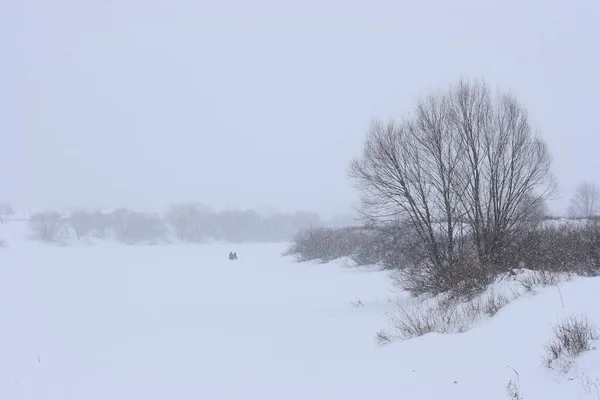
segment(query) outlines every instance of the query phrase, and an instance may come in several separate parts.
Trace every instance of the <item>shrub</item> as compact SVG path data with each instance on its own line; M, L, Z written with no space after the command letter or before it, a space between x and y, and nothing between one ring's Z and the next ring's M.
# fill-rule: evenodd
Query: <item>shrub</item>
M582 353L591 349L591 341L599 339L598 330L594 324L589 322L586 316L579 317L571 316L553 328L553 337L545 347L545 353L542 359L545 366L551 369L557 368L563 372L567 372L575 358Z
M600 274L600 224L596 219L578 222L572 221L556 226L547 226L540 229L530 231L522 237L514 250L515 261L523 264L529 269L556 272L567 272L585 276L596 276Z
M516 379L515 380L511 379L508 383L506 388L507 394L508 397L513 400L523 400L523 398L521 394L520 383L520 378L518 372L511 367L508 368L512 369L515 374Z
M390 317L391 324L400 339L408 339L434 332L441 333L458 333L466 331L475 319L473 314L468 314L465 310L455 306L447 307L440 304L427 307L417 307L413 308L399 307L395 314Z
M481 293L494 281L495 277L488 269L476 261L475 257L458 259L448 264L442 265L430 261L426 254L420 257L415 247L411 256L407 257L404 268L400 268L393 276L395 285L415 296L427 294L437 295L443 293L448 293L452 296L469 299Z
M396 333L396 337L402 339L409 339L433 332L440 333L458 333L465 332L476 322L485 316L493 317L499 310L517 297L517 293L507 295L490 292L466 300L447 294L440 295L425 302L412 306L399 306L395 313L389 316L390 324Z
M492 293L482 301L481 305L483 312L489 316L489 317L493 317L498 311L513 300L516 298L514 294L512 298L509 296L501 294L496 294Z
M552 286L557 285L562 282L570 280L571 276L567 273L563 273L541 270L543 271L532 271L532 273L523 274L515 279L525 290L529 292L533 291L535 287L539 286L543 287L548 286Z
M354 261L358 265L363 265L376 264L382 260L382 248L378 232L362 227L349 227L345 228L312 228L301 231L296 234L291 245L283 255L294 256L298 262L317 260L324 262L328 262L343 257L348 257Z
M320 260L325 262L341 257L349 257L359 265L378 264L384 269L394 270L393 279L396 286L414 296L447 293L467 300L476 297L500 276L507 276L517 265L537 272L518 277L518 282L529 292L536 286L554 285L570 279L571 275L592 276L600 275L600 219L592 219L566 222L548 219L542 224L533 224L526 229L515 232L509 246L501 251L493 263L483 263L473 244L474 239L467 229L461 232L460 250L455 252L456 256L442 263L431 259L431 252L409 224L400 222L339 229L315 228L299 232L286 254L295 256L298 261ZM448 244L439 237L438 242Z
M422 250L420 241L416 239L412 230L409 225L397 222L376 226L371 228L377 235L377 244L381 254L381 264L384 270L398 270L406 268L406 266L422 257Z
M377 332L375 338L375 342L380 345L387 344L385 343L389 343L392 341L392 337L386 332L384 330L380 330L382 331Z

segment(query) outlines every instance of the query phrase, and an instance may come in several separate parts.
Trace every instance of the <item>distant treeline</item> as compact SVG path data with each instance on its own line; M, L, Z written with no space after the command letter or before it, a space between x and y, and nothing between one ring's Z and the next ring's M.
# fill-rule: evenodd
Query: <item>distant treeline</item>
M182 203L173 205L164 213L146 213L123 208L115 210L94 210L74 209L68 213L54 212L39 212L31 216L30 225L35 238L48 242L63 242L85 238L114 239L130 244L154 244L178 241L193 243L212 241L243 242L274 242L291 240L296 233L307 228L326 226L325 222L315 213L303 212L262 215L253 210L231 210L215 211L198 203Z

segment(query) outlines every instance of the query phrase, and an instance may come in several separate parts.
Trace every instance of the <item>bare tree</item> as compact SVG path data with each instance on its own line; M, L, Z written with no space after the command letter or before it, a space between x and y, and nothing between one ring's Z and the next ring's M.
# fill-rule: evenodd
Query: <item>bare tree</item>
M32 230L37 237L39 239L46 242L55 242L60 239L65 227L65 220L62 214L55 212L41 212L33 215L30 219L30 225Z
M107 215L106 215L100 211L91 212L81 209L75 209L69 216L68 220L71 227L76 234L78 239L91 235L97 238L103 238L105 237L110 226L110 222Z
M600 204L600 190L594 183L588 182L582 182L577 187L575 193L570 202L570 205L568 209L568 215L572 218L590 218L598 215Z
M166 228L163 222L160 218L158 214L137 212L126 209L120 209L111 213L108 217L111 222L112 228L117 238L125 243L133 245L142 243L155 244L166 240Z
M0 223L5 223L8 219L8 217L13 215L15 214L13 209L9 204L3 203L1 204L0 205Z
M69 217L69 221L70 225L75 232L77 236L78 240L86 236L91 232L93 220L92 215L84 210L74 210Z
M524 228L556 187L550 170L551 158L544 142L535 135L529 123L525 109L510 95L500 95L494 99L488 86L482 83L469 83L462 81L445 93L431 95L416 104L415 114L399 123L374 122L368 134L363 155L351 164L350 175L354 178L362 196L364 214L370 220L381 224L400 220L407 223L421 249L419 260L406 272L404 285L414 293L447 291L469 281L482 283L502 266L503 253L518 232Z
M545 143L533 132L526 110L512 95L501 94L494 100L488 87L481 83L470 84L461 81L451 93L453 108L453 125L460 133L465 152L462 164L462 180L467 188L461 197L462 205L469 227L472 231L479 261L495 270L512 267L506 264L505 251L521 232L531 227L532 219L537 218L546 200L554 194L556 187L554 178L550 170L552 159Z
M415 262L405 275L408 279L401 284L415 294L450 290L454 284L455 270L460 258L464 255L463 236L459 235L462 212L458 196L460 192L459 159L464 151L453 131L447 129L447 101L432 98L417 105L417 118L398 124L391 122L387 124L374 123L369 134L362 159L353 161L350 174L356 179L363 196L363 211L370 220L385 224L407 220L407 227L415 239L407 241L418 245L412 248L412 258Z
M183 203L181 204L175 204L171 205L167 214L166 217L167 222L174 228L176 236L180 240L195 243L197 243L204 239L207 233L206 220L205 215L207 212L206 208L200 204L192 203Z

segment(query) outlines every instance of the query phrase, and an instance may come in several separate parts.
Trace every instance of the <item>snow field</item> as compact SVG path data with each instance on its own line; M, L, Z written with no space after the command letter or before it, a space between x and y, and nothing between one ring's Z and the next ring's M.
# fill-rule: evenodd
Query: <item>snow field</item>
M281 244L128 246L111 243L57 247L13 237L7 239L8 248L0 249L0 399L88 400L105 399L423 399L507 399L506 386L518 370L522 399L598 399L594 385L600 374L600 352L593 350L579 357L566 376L545 369L541 361L544 344L550 339L553 324L573 314L586 313L590 321L600 325L600 280L579 278L556 287L539 288L537 295L525 294L503 308L491 318L483 318L464 334L432 334L379 346L374 342L375 333L388 326L386 315L395 311L397 302L408 304L415 302L392 290L388 273L364 268L345 268L342 261L325 264L298 264L280 256L286 246ZM236 251L241 259L231 262L227 257L229 251ZM515 283L504 283L495 290L509 290ZM11 236L3 226L2 237ZM359 299L363 306L352 305Z

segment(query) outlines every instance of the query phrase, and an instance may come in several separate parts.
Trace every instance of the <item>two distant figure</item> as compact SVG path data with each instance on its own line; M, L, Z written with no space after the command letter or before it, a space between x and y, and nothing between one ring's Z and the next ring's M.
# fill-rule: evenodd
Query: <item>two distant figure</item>
M229 255L229 260L237 260L238 258L237 253L235 252L230 252Z

